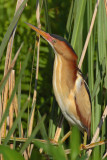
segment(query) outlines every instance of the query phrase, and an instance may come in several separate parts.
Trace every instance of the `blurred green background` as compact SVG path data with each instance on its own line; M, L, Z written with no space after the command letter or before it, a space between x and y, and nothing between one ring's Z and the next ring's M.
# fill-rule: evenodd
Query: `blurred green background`
M40 0L40 16L41 28L45 31L51 33L57 34L66 38L73 47L76 52L78 56L78 63L80 58L84 45L89 29L91 22L92 16L94 11L96 0L92 0L88 1L84 0L45 0ZM105 9L104 2L105 1L101 0L98 9L98 11L95 22L84 61L82 67L82 71L87 82L89 86L90 91L92 100L92 115L91 138L98 124L105 107L107 103L107 19ZM22 42L24 42L24 44L16 64L14 68L15 70L16 80L18 76L20 69L20 65L26 58L29 48L32 47L32 48L26 69L23 76L21 80L21 106L23 106L28 96L30 96L30 104L28 108L24 113L22 117L22 122L24 129L25 136L27 133L27 123L32 102L35 85L36 61L37 61L35 44L36 40L36 33L27 26L24 22L28 22L36 26L37 26L36 17L36 1L32 0L27 2L27 4L18 22L13 47L12 54L12 58L13 58L19 47ZM37 122L38 112L39 111L41 115L47 114L45 122L46 131L50 139L54 137L55 130L59 120L60 111L56 102L53 95L52 82L53 63L54 59L54 54L51 48L47 42L41 38L40 41L40 53L39 70L39 74L37 86L37 97L35 114L34 125L35 126ZM16 4L16 1L12 0L10 1L4 0L0 0L0 44L14 16ZM98 147L94 150L93 155L93 159L100 159L103 155L105 151L105 146L101 147ZM0 81L3 77L4 71L6 48L0 62ZM101 139L107 139L107 119L103 125L102 129L100 133ZM64 119L63 128L61 133L61 137L70 130L68 124ZM38 133L39 139L42 135ZM65 146L69 144L68 140ZM34 57L34 64L33 61L33 55ZM18 135L17 131L15 135Z

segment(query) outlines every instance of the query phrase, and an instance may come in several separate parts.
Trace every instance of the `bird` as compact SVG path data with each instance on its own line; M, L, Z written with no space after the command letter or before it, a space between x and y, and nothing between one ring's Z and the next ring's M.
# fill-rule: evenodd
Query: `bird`
M63 115L70 125L76 125L82 132L86 131L89 137L90 136L91 120L91 99L89 89L87 84L82 74L82 73L78 67L77 64L78 57L75 52L71 45L62 37L55 34L49 34L29 23L26 23L29 27L35 31L45 39L51 46L52 47L55 54L54 64L53 69L53 89L56 100L61 110Z

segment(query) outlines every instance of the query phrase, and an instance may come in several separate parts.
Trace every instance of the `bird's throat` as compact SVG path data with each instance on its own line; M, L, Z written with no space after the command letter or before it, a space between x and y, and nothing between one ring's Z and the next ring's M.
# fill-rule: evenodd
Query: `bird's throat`
M65 97L69 95L71 89L73 89L76 78L77 72L76 62L68 61L65 59L60 55L56 54L55 57L54 65L53 74L53 83L54 93L56 94L60 94L58 95L63 96Z

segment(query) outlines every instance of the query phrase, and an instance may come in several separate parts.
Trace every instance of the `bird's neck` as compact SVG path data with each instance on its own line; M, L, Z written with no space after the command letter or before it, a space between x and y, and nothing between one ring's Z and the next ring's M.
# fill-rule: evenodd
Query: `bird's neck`
M66 92L66 94L68 93L69 95L69 91L74 87L75 79L76 81L77 71L77 66L76 61L69 61L65 59L64 58L63 56L56 54L55 57L54 65L53 76L53 81L54 89L56 85L64 91L62 92Z

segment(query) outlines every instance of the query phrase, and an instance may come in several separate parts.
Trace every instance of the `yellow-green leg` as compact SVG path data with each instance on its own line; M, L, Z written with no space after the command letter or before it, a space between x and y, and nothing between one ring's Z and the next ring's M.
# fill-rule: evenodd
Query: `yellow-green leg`
M88 132L84 131L84 138L83 145L86 145L87 143L87 133Z

